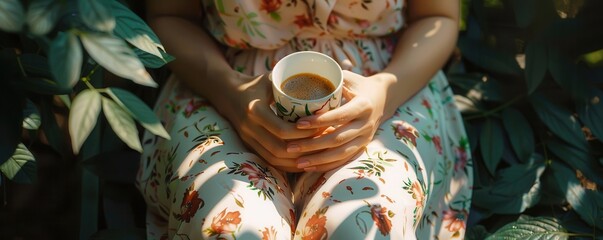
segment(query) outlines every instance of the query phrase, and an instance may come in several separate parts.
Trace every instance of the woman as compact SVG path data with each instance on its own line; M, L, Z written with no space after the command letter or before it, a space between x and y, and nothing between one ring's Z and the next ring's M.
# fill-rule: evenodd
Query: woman
M148 0L148 20L168 52L177 58L168 65L173 73L163 89L155 107L172 137L169 141L146 133L138 185L148 204L147 233L150 239L236 238L241 239L396 239L463 238L470 202L472 177L469 149L463 126L446 80L440 70L456 44L459 1L411 0L406 3L400 0L278 0L246 1L240 0L172 1ZM294 124L280 120L269 107L272 100L271 86L267 74L278 60L290 53L302 50L318 51L333 57L344 70L346 103L339 108L323 114L303 118ZM326 126L339 126L327 132L318 132Z

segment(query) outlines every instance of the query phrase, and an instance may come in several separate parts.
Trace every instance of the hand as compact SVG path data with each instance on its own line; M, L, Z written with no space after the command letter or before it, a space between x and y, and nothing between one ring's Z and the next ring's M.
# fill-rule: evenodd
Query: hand
M265 160L278 169L290 172L299 172L303 169L296 168L296 160L302 153L286 152L287 140L291 139L306 138L317 134L318 130L314 129L299 129L293 124L285 121L276 116L269 105L273 101L272 86L267 74L255 77L238 74L243 83L239 88L239 94L234 94L230 105L232 109L227 117L233 124L244 142Z
M288 153L300 153L305 154L297 159L297 167L306 171L326 171L343 165L360 152L368 145L379 127L384 110L387 90L383 85L377 84L383 81L375 81L378 76L366 77L344 70L344 83L343 96L349 101L336 109L317 115L300 118L297 123L297 129L328 129L314 138L292 140L287 145Z

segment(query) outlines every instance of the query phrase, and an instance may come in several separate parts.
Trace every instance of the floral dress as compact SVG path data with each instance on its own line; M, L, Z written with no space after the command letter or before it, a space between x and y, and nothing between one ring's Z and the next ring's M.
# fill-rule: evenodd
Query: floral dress
M143 140L144 148L136 183L148 205L147 234L149 239L431 239L463 239L471 200L472 170L469 147L460 115L454 104L453 96L445 76L439 71L426 87L400 107L393 117L382 124L365 151L347 164L327 172L312 172L297 174L283 173L272 167L245 146L233 127L205 99L194 95L172 76L164 86L154 109L173 138L168 141L146 132ZM268 72L279 59L292 52L304 50L318 51L330 55L345 69L365 75L377 73L388 64L396 39L391 36L404 26L404 2L400 0L215 0L202 2L204 25L209 33L227 48L226 56L233 69L253 76Z

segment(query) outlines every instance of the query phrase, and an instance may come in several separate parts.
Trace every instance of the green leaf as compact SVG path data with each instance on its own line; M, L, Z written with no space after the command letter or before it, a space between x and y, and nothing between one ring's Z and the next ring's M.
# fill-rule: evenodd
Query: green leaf
M514 13L515 13L515 17L518 27L525 28L531 25L534 21L535 16L537 11L538 2L533 0L528 1L522 0L513 0L512 2Z
M575 99L580 100L587 99L589 87L583 73L573 59L568 56L562 54L558 48L549 48L548 64L548 68L554 80Z
M37 172L34 155L21 143L19 143L13 155L5 162L0 166L0 171L6 176L13 181L19 183L33 183L37 178Z
M24 129L31 130L36 130L40 127L41 123L41 119L40 114L37 108L34 104L34 103L29 100L27 100L26 105L23 111L23 123L22 125Z
M567 232L561 225L558 220L552 217L527 217L522 219L521 218L514 222L507 224L486 239L486 240L509 239L514 239L553 240L551 239L559 240L568 239L569 234Z
M138 84L153 87L157 87L157 83L153 81L153 80L133 51L127 45L124 40L107 35L95 34L89 33L80 35L82 43L87 51L94 60L109 71L118 76L129 79Z
M533 93L541 83L545 76L547 69L547 48L546 46L534 43L529 43L526 49L526 58L525 77L527 84L529 94Z
M152 133L167 139L170 139L170 136L165 129L153 111L141 100L133 94L125 90L117 88L108 88L107 92L112 99L124 109L132 115L136 120L140 122L143 127L148 130Z
M83 59L83 53L77 36L71 32L59 32L56 37L51 43L49 51L49 61L50 69L55 79L60 86L65 86L71 88L79 81Z
M97 123L98 117L101 110L101 95L95 90L86 89L80 92L73 101L69 116L69 130L71 138L73 150L75 154L79 153L80 148Z
M55 82L51 80L45 78L39 77L25 77L15 84L21 87L21 88L32 92L41 94L50 95L67 94L72 93L73 89L69 87L64 86L60 86Z
M29 32L35 35L44 35L48 33L54 27L57 22L60 15L60 12L64 2L63 1L47 0L36 0L30 2L26 15L26 21L29 28Z
M104 0L78 0L78 6L80 15L84 23L90 28L95 30L109 33L112 32L115 27L116 23L115 18L111 11L110 1Z
M44 55L29 53L22 53L19 57L21 63L24 69L28 76L32 77L36 77L53 78L53 77L50 71L50 67L47 59Z
M166 63L159 48L165 52L159 41L159 39L145 22L128 8L117 1L112 1L111 3L112 11L116 19L116 26L114 30L114 34L119 37L124 39L137 48L145 52L150 53Z
M591 130L592 134L597 137L599 141L603 142L603 102L601 102L603 99L603 92L595 88L591 90L591 92L589 101L582 102L577 109L578 114L582 122Z
M552 103L544 96L537 92L530 96L529 100L540 119L548 128L553 133L565 141L577 147L582 148L587 145L585 137L577 120L571 112Z
M536 155L524 164L516 164L498 171L493 184L486 188L474 189L473 204L486 209L493 213L500 214L518 214L535 205L539 202L541 195L541 184L540 179L545 169L545 165L543 159L537 159Z
M102 100L103 110L104 114L110 125L119 138L127 144L131 148L138 151L138 152L142 152L142 147L139 138L138 131L136 127L135 123L131 116L119 105L108 98L103 97Z
M504 145L503 138L502 128L497 120L493 119L487 119L482 127L480 138L480 144L481 152L483 159L485 165L489 173L494 176L498 165L502 157Z
M165 62L170 62L176 59L172 56L162 51L161 50L162 59L158 58L155 56L151 54L141 50L137 48L133 48L134 52L138 57L145 67L152 68L159 68L165 65L167 63Z
M583 55L582 58L587 64L589 66L593 68L598 67L603 67L603 49L599 49L601 50L594 51Z
M562 191L566 194L565 196L567 201L580 217L590 225L603 229L603 193L597 190L591 190L584 188L579 179L577 178L576 171L560 163L553 162L551 167L554 172L554 175Z
M546 142L546 148L561 160L573 168L573 169L580 170L585 176L598 184L603 185L603 179L600 174L597 170L598 168L595 164L593 159L588 150L588 145L581 148L576 147L570 144L558 139L551 139Z
M24 20L24 10L22 4L21 6L21 1L17 0L2 0L0 3L0 30L11 32L19 32L23 28Z
M502 113L502 117L503 125L508 135L512 146L519 159L523 162L527 162L535 151L535 142L532 128L526 118L520 112L513 108L506 108Z
M458 45L464 57L474 64L487 70L503 74L514 75L521 75L522 71L513 55L495 49L480 41L471 39L461 36L459 38Z

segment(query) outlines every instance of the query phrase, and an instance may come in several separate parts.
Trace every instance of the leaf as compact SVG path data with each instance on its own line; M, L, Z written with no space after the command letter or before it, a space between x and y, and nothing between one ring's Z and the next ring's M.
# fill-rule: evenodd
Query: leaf
M73 100L69 116L69 130L71 138L73 151L76 155L79 151L84 142L96 125L101 109L101 95L95 90L86 89L80 92Z
M545 239L549 240L554 239L559 240L568 239L569 234L567 232L561 225L558 220L552 217L527 217L505 225L493 234L489 236L486 240L507 239L531 239L535 240L540 239L544 240Z
M129 79L139 84L152 87L157 87L157 83L155 83L140 61L133 52L126 44L123 40L107 35L95 34L89 33L80 35L82 43L87 51L94 60L109 71L118 76Z
M39 54L27 53L22 53L19 57L21 63L24 69L28 76L33 77L38 77L51 78L53 77L50 71L50 67L48 61L48 59L44 56Z
M583 73L577 64L568 56L562 54L558 48L549 48L548 64L548 68L555 82L571 95L574 99L581 100L587 99L589 87Z
M124 39L137 48L143 51L151 54L162 60L165 64L166 62L158 48L158 47L165 51L161 45L158 38L148 25L139 17L128 8L117 1L112 1L111 4L112 11L115 16L116 22L116 26L114 30L114 34L119 37Z
M78 38L72 32L68 31L69 32L59 32L56 37L51 43L49 51L49 61L50 69L55 79L59 85L71 88L79 81L83 59L83 53Z
M117 88L107 88L107 94L118 104L133 116L137 120L141 123L141 125L152 133L167 139L170 139L170 136L165 129L153 111L141 100L133 94L125 90Z
M554 171L554 175L562 191L566 194L565 196L567 201L580 217L590 225L603 229L603 194L599 191L595 191L584 188L577 177L575 170L554 161L551 166L552 170Z
M513 108L506 108L502 113L502 119L503 125L506 131L513 149L517 155L521 162L527 162L535 151L535 143L533 131L529 123L525 117L520 112Z
M594 160L590 154L587 146L580 148L574 146L561 140L557 139L551 139L545 143L548 150L551 152L561 160L573 168L573 169L580 170L585 176L598 184L603 185L603 179L598 170L597 172L598 167L594 164Z
M591 92L589 101L585 101L578 105L577 110L579 116L581 120L591 131L598 139L599 141L603 142L603 103L601 102L603 99L603 92L595 88L591 90Z
M534 92L544 79L547 70L547 50L546 46L534 43L529 43L526 49L526 57L525 78L527 83L528 91L528 95Z
M73 89L69 87L65 86L60 86L55 82L51 80L45 78L39 77L26 77L15 83L23 89L36 93L48 95L68 94L72 93Z
M480 41L467 38L468 37L461 36L458 41L458 45L464 57L474 64L487 70L499 73L511 75L521 75L522 71L514 57L508 53L499 51L487 45Z
M23 122L22 126L24 129L31 130L36 130L40 127L41 123L41 119L40 114L37 108L34 104L34 103L29 100L27 100L26 105L23 111Z
M516 214L524 212L527 209L534 206L540 201L541 193L541 183L540 178L544 172L545 168L544 162L541 158L537 158L535 154L526 164L516 164L500 170L497 173L493 184L485 188L474 189L473 205L488 209L491 213L501 214Z
M480 148L484 163L489 173L493 176L495 175L496 169L502 157L504 147L502 130L499 122L493 119L487 119L482 127L480 138Z
M37 178L37 170L34 157L32 153L21 143L19 143L13 155L9 159L0 166L0 171L6 176L13 181L19 183L33 183Z
M30 2L26 15L26 21L28 25L28 29L32 34L37 35L44 35L53 29L59 18L61 9L64 2L63 1L47 0L36 0Z
M553 133L565 141L579 148L583 148L587 145L585 137L577 120L571 112L552 103L544 96L537 92L532 94L529 99L535 111L541 120L548 128Z
M103 110L104 114L110 125L119 138L131 148L139 152L142 152L142 147L139 138L138 131L136 127L135 123L131 116L119 105L108 98L103 97L102 100Z
M170 62L176 59L172 56L162 51L161 52L163 59L158 58L151 54L141 50L137 48L134 48L133 50L145 67L152 68L159 68L165 65L167 63L165 62Z
M0 30L11 32L19 32L23 28L24 20L24 9L19 0L2 0L0 3Z
M531 25L534 21L535 16L537 11L536 6L537 8L537 1L531 0L532 1L518 0L512 0L513 10L515 14L515 17L518 27L525 28Z
M80 15L84 23L90 28L95 30L109 33L112 32L115 27L116 23L115 19L110 10L112 8L109 4L110 1L102 0L78 0L78 6Z

